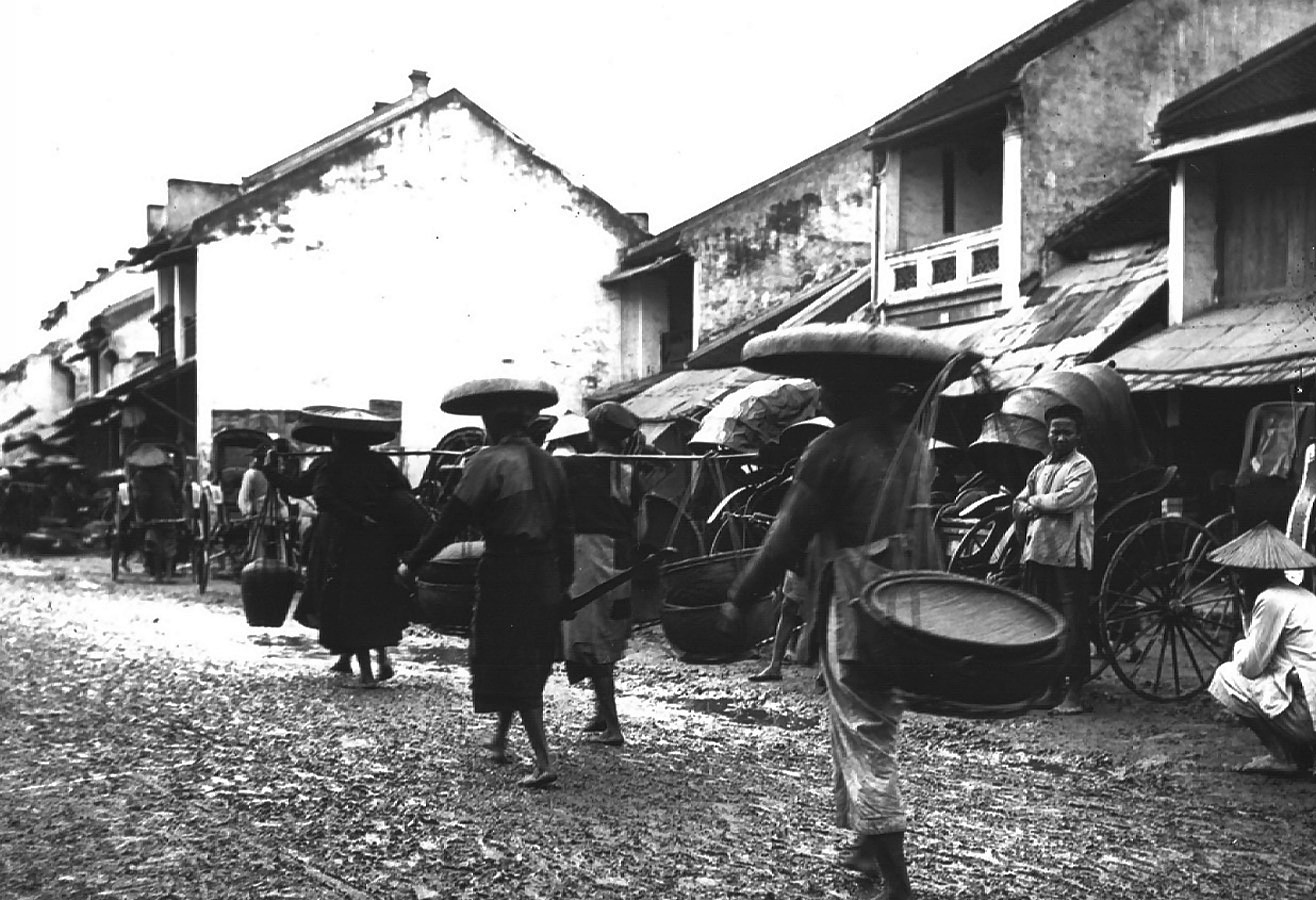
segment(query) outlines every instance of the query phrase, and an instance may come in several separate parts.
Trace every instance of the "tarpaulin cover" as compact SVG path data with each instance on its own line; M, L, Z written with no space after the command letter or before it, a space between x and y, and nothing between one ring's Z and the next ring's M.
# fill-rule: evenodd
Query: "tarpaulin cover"
M703 419L698 430L690 440L691 444L717 445L739 452L755 452L779 439L781 434L788 426L814 416L817 412L818 386L808 379L770 379L750 384L732 392L716 404Z
M1152 467L1153 459L1135 413L1129 388L1118 372L1107 365L1090 363L1066 370L1040 373L1024 385L1007 394L1000 410L985 417L979 438L970 446L975 459L989 471L993 452L1003 447L1030 453L1035 461L1048 452L1045 411L1052 406L1068 403L1083 409L1085 421L1082 450L1093 463L1099 482L1118 481Z

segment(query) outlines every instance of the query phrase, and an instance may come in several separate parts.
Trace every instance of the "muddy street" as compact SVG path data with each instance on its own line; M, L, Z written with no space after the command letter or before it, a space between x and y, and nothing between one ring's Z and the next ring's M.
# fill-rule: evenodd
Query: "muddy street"
M749 684L754 660L719 666L684 665L671 654L658 629L642 630L618 673L619 702L628 742L621 749L587 745L578 730L591 712L590 694L555 674L545 701L549 736L562 776L554 788L537 792L517 788L531 761L522 734L514 730L512 765L493 767L478 744L489 723L468 708L463 641L412 629L397 654L397 678L379 691L350 690L334 680L313 633L291 622L279 629L248 628L231 581L198 598L191 584L152 586L135 574L111 586L104 559L0 560L0 723L0 896L161 898L738 897L876 897L881 887L835 865L847 834L833 827L824 707L809 669L789 666L781 684ZM1243 776L1226 770L1258 752L1249 733L1222 719L1206 698L1180 704L1147 703L1104 674L1093 689L1094 714L1060 718L1039 713L1003 722L975 722L910 715L900 752L912 822L908 847L915 890L922 898L1229 897L1305 898L1316 894L1316 781Z

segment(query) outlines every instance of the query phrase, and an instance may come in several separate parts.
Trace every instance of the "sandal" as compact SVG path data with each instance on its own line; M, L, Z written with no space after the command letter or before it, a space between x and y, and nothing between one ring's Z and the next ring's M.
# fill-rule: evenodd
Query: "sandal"
M550 770L542 770L536 769L531 775L519 782L520 787L535 789L545 788L557 781L558 777L557 773Z

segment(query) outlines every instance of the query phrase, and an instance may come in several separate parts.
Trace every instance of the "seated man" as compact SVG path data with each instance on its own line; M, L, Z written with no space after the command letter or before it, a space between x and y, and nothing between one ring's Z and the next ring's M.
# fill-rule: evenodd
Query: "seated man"
M1236 570L1243 590L1244 637L1236 644L1231 659L1218 667L1209 688L1210 694L1254 732L1269 752L1238 768L1244 773L1294 774L1310 770L1316 757L1316 735L1311 712L1316 706L1316 596L1286 579L1284 571L1316 568L1316 558L1265 522L1208 555L1209 560Z

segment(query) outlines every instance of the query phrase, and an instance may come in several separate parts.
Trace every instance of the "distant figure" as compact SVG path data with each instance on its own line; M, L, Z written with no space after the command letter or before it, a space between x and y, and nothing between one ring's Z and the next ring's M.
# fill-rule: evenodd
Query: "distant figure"
M399 644L407 622L406 595L393 577L398 557L395 524L391 519L393 493L411 491L407 479L389 457L370 448L394 439L400 423L359 410L315 407L304 412L292 434L295 440L331 446L331 452L316 459L306 471L295 476L279 472L265 456L260 466L270 485L296 497L312 496L318 511L307 560L306 584L293 616L305 626L318 628L320 645L340 657L330 671L350 673L350 658L355 657L359 670L358 685L370 689L395 676L387 648ZM370 650L376 653L377 669L372 670Z
M265 475L260 471L260 460L258 455L254 455L250 462L248 469L244 472L238 494L237 503L240 513L247 518L259 514L269 488L269 482Z
M1252 774L1296 774L1310 771L1316 761L1316 732L1311 711L1316 710L1316 595L1286 580L1284 570L1316 569L1316 559L1266 521L1207 555L1210 561L1235 569L1243 590L1244 636L1234 647L1232 658L1218 666L1209 688L1211 695L1256 735L1268 752L1239 767L1239 771Z
M570 491L575 531L575 573L569 592L577 597L635 564L644 489L639 465L632 461L591 459L588 454L564 461ZM563 623L563 644L566 672L571 685L588 679L594 691L594 715L582 730L594 733L589 742L616 747L624 743L615 697L615 664L624 657L632 623L631 588L627 583L594 600ZM591 409L586 417L597 453L621 455L647 447L638 431L641 420L619 403L605 402Z
M132 500L136 519L145 524L143 552L148 573L156 583L172 580L177 552L178 521L182 516L181 483L168 455L156 446L146 445L133 450L126 461L131 473Z
M0 552L16 556L20 551L24 531L24 502L20 488L15 487L12 474L8 468L0 468Z
M1095 471L1089 459L1077 450L1083 435L1083 412L1078 406L1063 403L1045 411L1051 453L1034 467L1013 503L1014 518L1028 527L1021 559L1025 562L1024 589L1062 613L1068 627L1065 674L1068 685L1058 685L1037 704L1063 716L1089 712L1082 699L1083 686L1090 674L1088 576L1093 564L1094 510L1098 487Z

